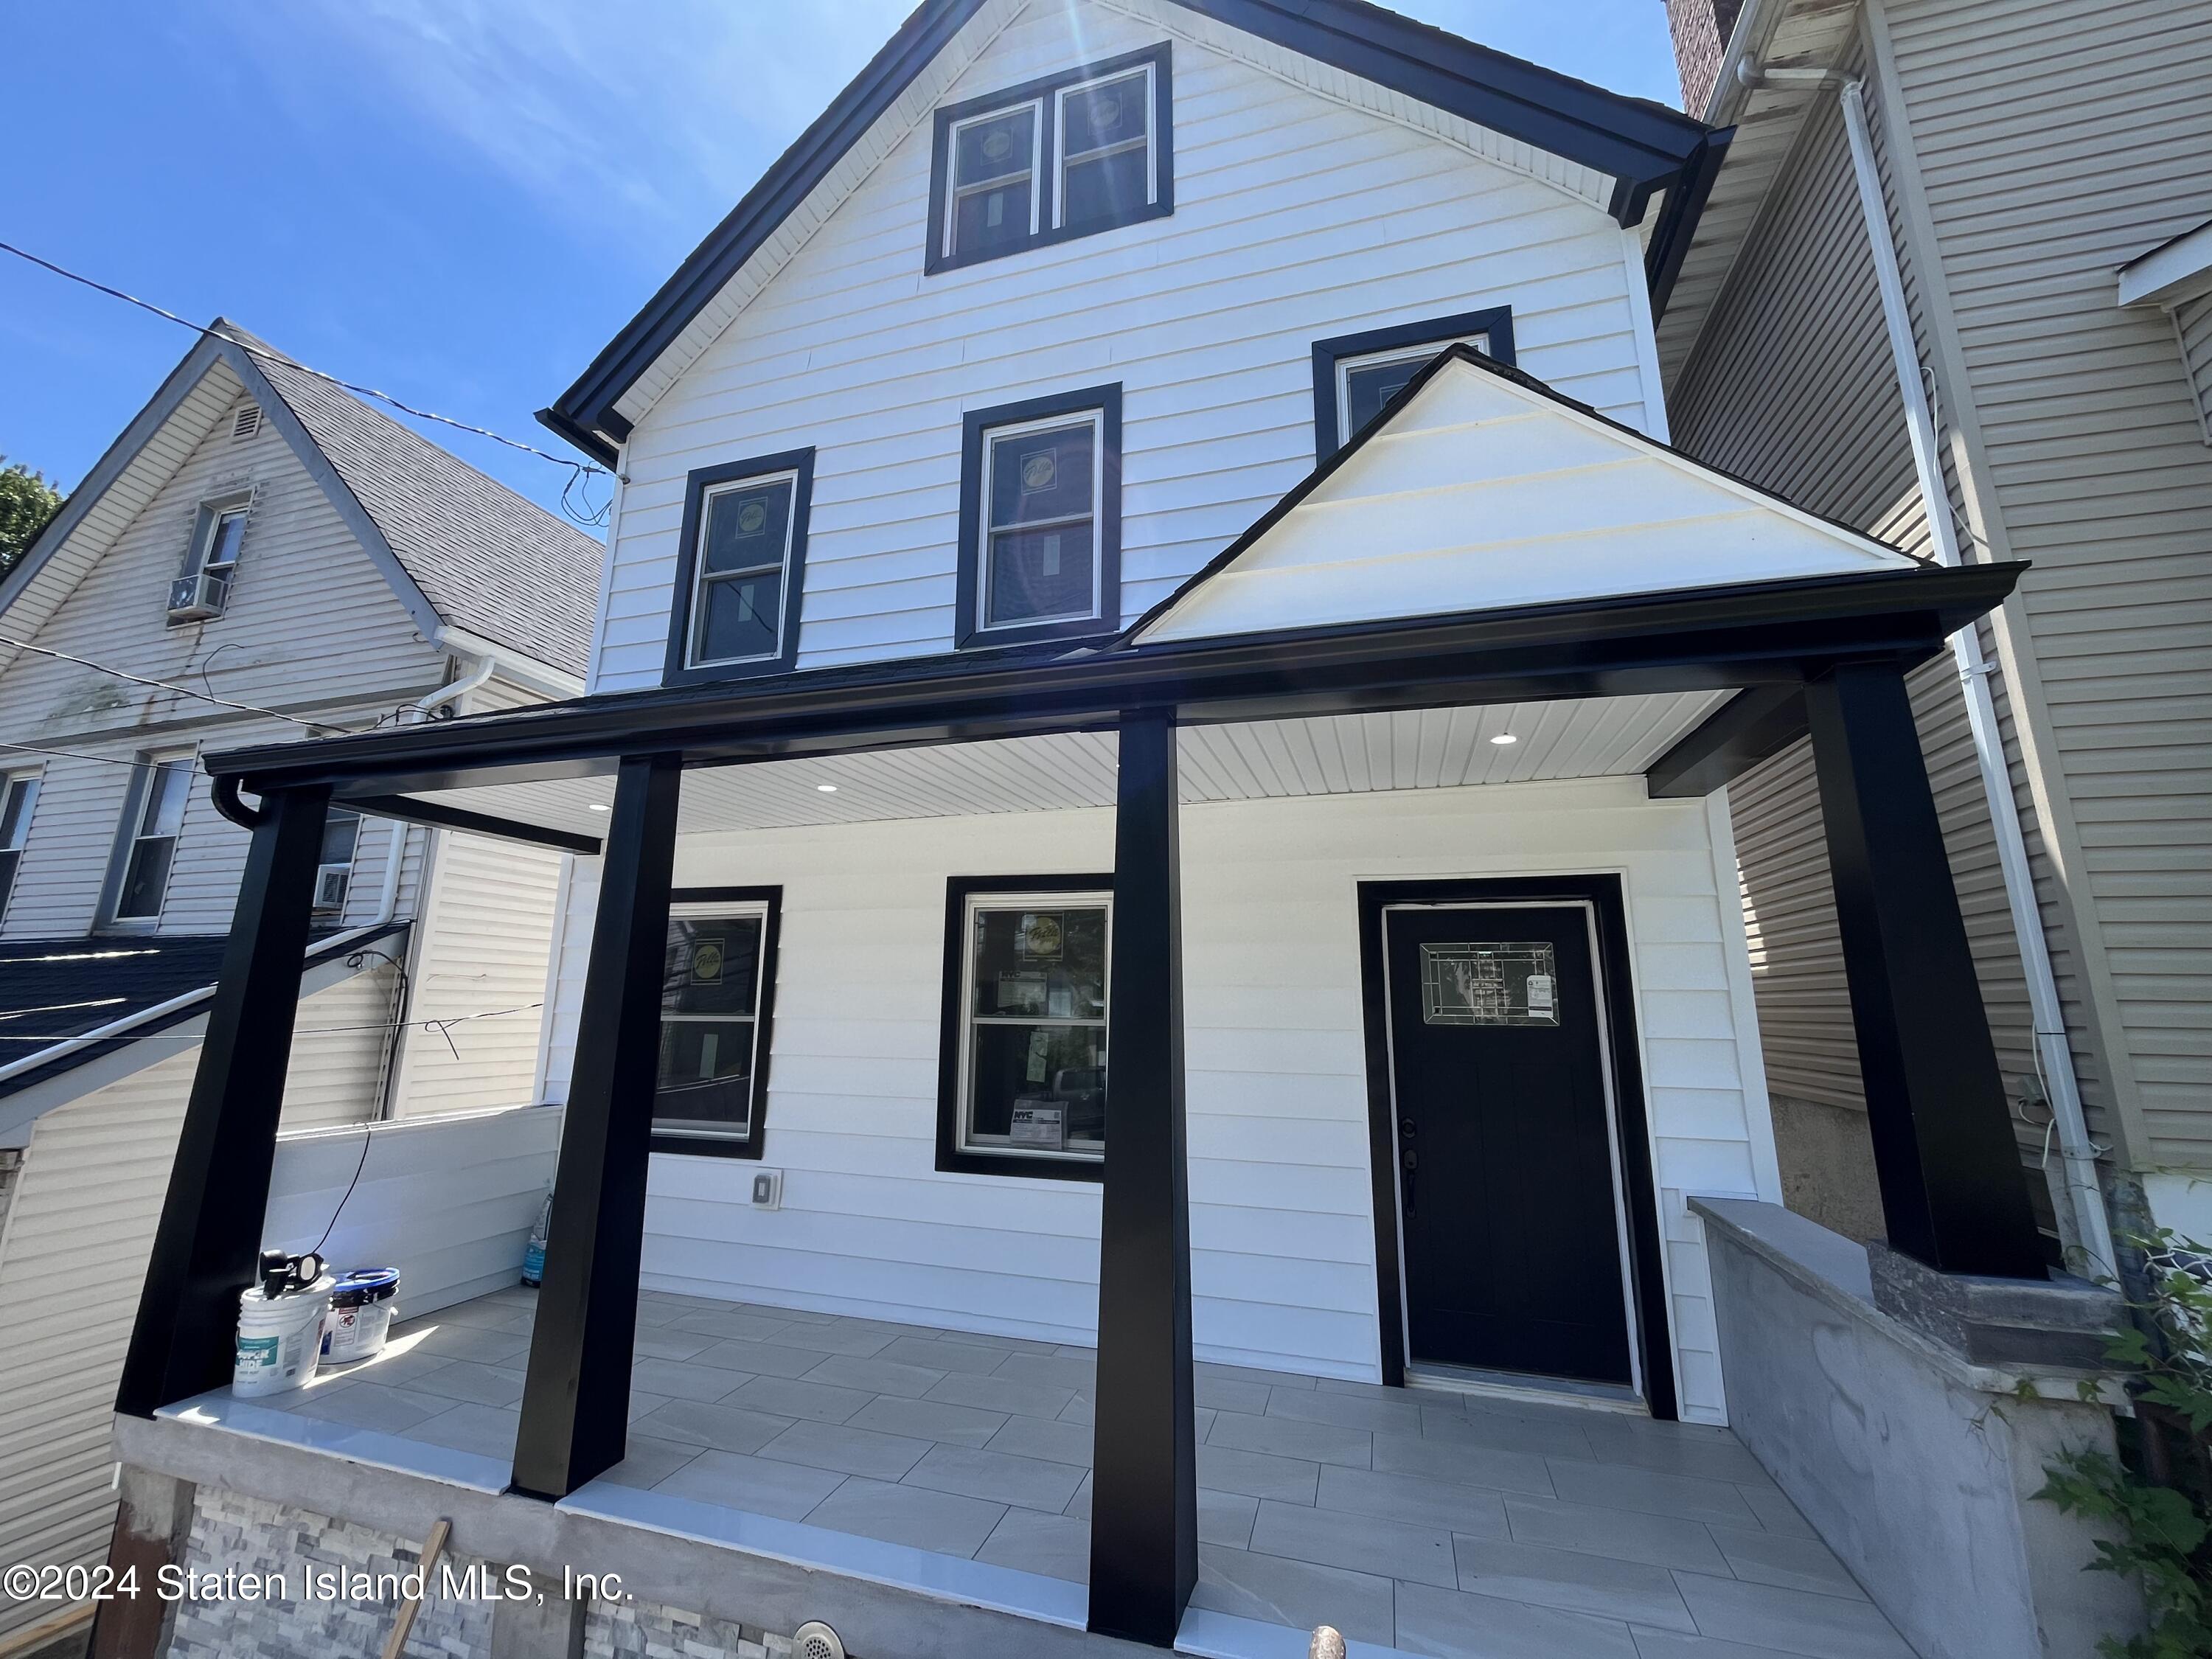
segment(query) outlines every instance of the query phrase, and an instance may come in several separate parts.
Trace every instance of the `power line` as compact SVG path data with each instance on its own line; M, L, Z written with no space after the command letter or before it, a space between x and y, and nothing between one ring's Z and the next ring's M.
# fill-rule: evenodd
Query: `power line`
M606 503L587 514L578 513L570 502L586 475L606 476L606 470L595 465L553 453L483 427L414 406L383 391L349 381L310 367L271 348L222 330L199 325L182 315L2 240L0 250L71 282L126 303L205 337L235 345L252 356L313 377L357 396L378 400L411 416L471 434L570 469L571 477L560 498L564 513L581 524L601 525L605 521Z
M283 712L222 698L212 693L142 676L9 635L0 635L0 646L10 647L94 670L122 680L185 696L196 698L234 710L288 721L317 732L349 733L352 728L331 724L316 722Z
M0 741L0 748L52 757L134 767L140 763L131 759L4 741Z
M434 1030L450 1042L449 1028L477 1021L532 1012L544 1007L542 1001L513 1007L447 1018L392 1021L331 1026L295 1028L295 1036L368 1032L389 1032L398 1030L419 1028ZM204 1034L193 1032L164 1031L143 1033L123 1033L95 1039L98 1043L159 1041L200 1042ZM0 1041L58 1045L93 1036L91 1031L63 1035L26 1035L0 1032ZM42 1010L23 1010L17 1012L46 1012Z

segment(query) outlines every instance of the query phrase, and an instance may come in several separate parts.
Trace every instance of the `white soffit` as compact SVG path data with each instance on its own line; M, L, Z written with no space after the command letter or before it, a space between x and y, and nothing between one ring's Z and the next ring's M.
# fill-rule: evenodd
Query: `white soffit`
M1637 775L1732 694L1723 690L1337 716L1187 727L1179 733L1181 797L1185 804ZM696 769L684 775L679 835L1110 806L1115 797L1116 740L1111 732L1064 734ZM424 793L416 799L594 837L605 836L614 786L611 776Z
M2212 293L2212 221L2206 222L2121 267L2118 275L2118 301L2121 307L2148 306L2172 307Z
M1759 581L1915 568L1919 562L1860 534L1822 520L1506 375L1455 357L1443 362L1404 408L1364 437L1340 465L1223 567L1196 580L1134 635L1139 645L1306 629Z

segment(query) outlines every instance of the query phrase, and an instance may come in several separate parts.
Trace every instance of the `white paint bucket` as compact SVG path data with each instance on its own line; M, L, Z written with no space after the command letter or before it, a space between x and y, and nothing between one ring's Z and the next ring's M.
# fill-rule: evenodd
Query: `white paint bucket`
M253 1399L302 1387L315 1375L323 1320L333 1280L325 1274L304 1288L269 1297L258 1285L241 1293L232 1390L236 1397Z
M357 1269L339 1277L329 1298L329 1310L324 1323L321 1352L325 1363L343 1364L373 1358L382 1350L394 1312L399 1274L391 1268Z

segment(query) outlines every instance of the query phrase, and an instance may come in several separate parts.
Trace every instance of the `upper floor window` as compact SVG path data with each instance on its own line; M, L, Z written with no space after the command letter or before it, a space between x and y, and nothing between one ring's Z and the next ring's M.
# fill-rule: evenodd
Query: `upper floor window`
M962 648L1112 632L1119 624L1121 392L1115 384L969 413L964 421L956 642Z
M678 890L672 896L662 988L661 1036L653 1115L652 1146L659 1151L758 1158L761 1150L781 889Z
M4 917L15 876L20 865L40 784L40 775L36 771L0 775L0 917Z
M948 269L1169 214L1172 211L1172 140L1169 45L1164 44L940 109L936 114L927 271Z
M193 775L194 758L191 754L142 756L135 773L119 840L109 919L114 922L149 924L159 919L169 884Z
M171 625L220 617L225 611L252 507L251 492L242 493L202 503L196 516L194 532L179 574L171 586L167 610Z
M788 671L796 662L814 451L810 448L697 470L690 474L665 678L672 684Z
M343 915L358 847L361 815L348 809L332 806L326 811L312 905L316 920L334 920Z
M1313 347L1316 459L1324 461L1358 434L1439 353L1455 343L1465 343L1509 366L1514 362L1510 307L1502 307L1374 330L1319 341Z
M1097 1178L1104 1148L1111 921L1111 877L955 878L948 887L947 975L941 1055L938 1167L941 1170Z

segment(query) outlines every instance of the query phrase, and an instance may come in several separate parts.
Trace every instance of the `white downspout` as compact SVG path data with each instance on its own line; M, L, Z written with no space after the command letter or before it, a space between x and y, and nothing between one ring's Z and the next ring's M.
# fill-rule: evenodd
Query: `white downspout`
M1980 774L1989 803L2000 863L2029 996L2039 1074L2048 1096L2088 1276L2117 1278L2117 1263L2106 1206L2096 1171L2096 1150L2087 1132L2057 991L1990 685L1991 666L1984 658L1976 626L1971 623L1950 636ZM1863 102L1863 82L1855 79L1842 84L1840 102L1917 476L1939 562L1957 568L1963 561L1938 457L1935 425L1923 378ZM1823 78L1822 72L1768 70L1756 79L1779 84L1805 85Z

